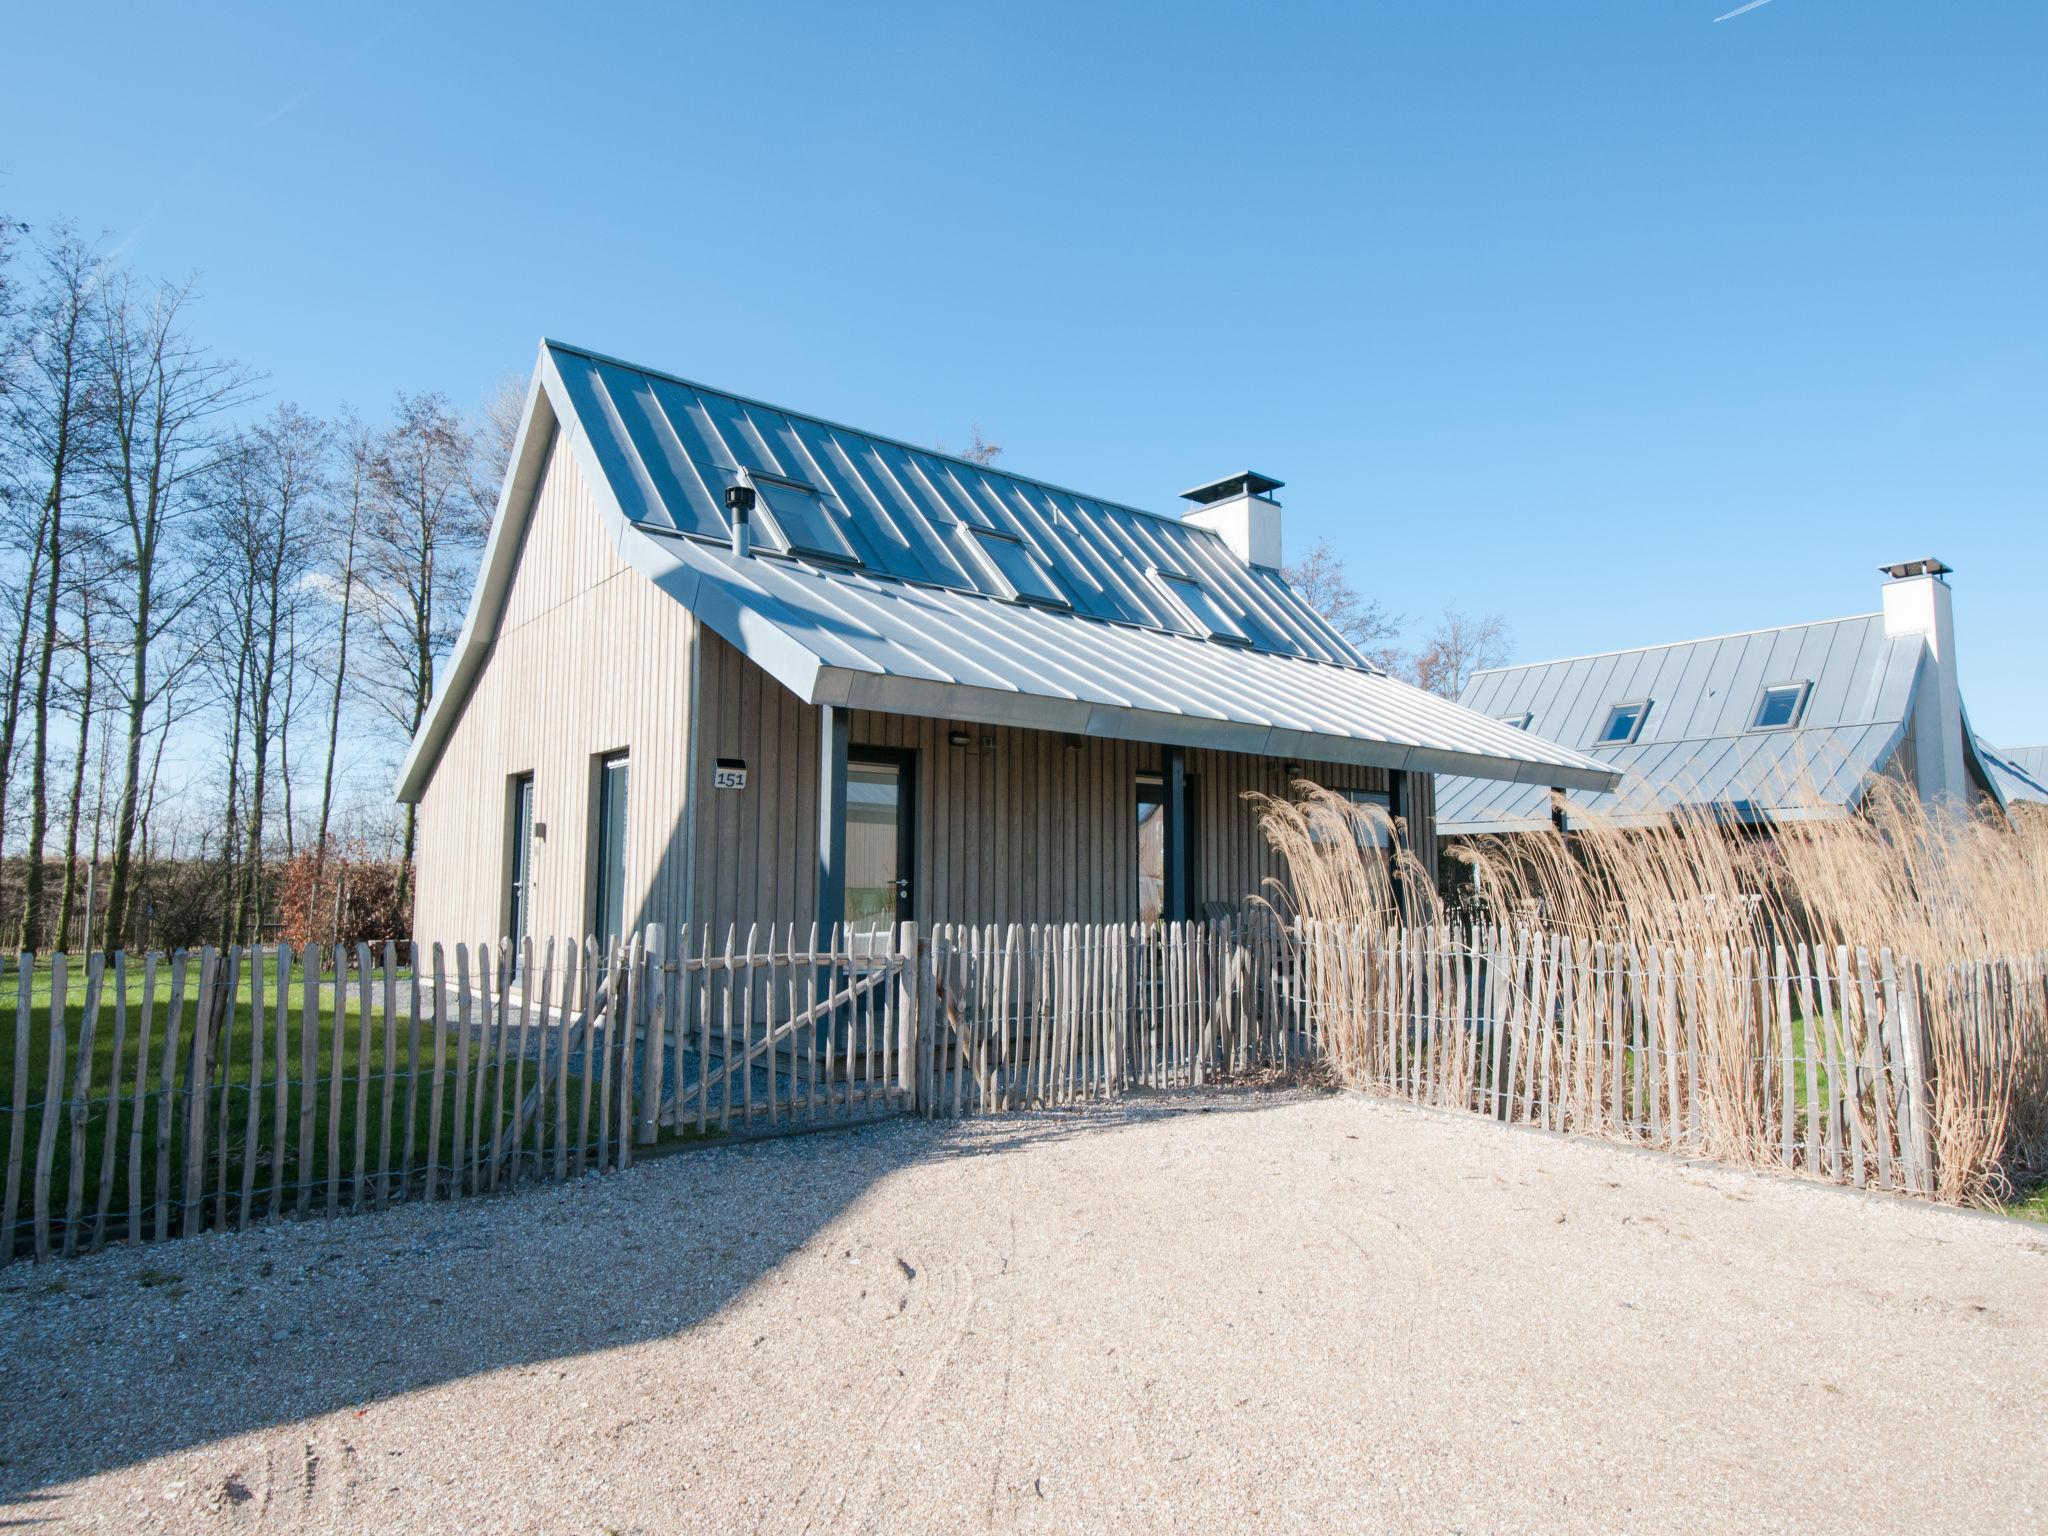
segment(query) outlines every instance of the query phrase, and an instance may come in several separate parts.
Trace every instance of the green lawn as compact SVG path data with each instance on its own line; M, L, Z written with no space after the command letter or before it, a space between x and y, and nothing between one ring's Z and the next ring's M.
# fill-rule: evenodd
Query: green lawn
M415 1182L426 1164L432 1108L434 1032L430 1019L418 1031L418 1074L414 1076L409 972L394 973L397 1012L387 1027L383 978L375 978L367 1033L356 976L348 978L337 1032L332 968L318 991L312 1078L318 1084L311 1140L302 1146L305 1066L301 974L295 968L284 1026L287 1072L282 1205L297 1209L302 1187L313 1207L373 1201L383 1190L375 1175L387 1145L390 1169L400 1166L410 1118ZM126 1228L136 1124L138 1049L144 1020L145 966L131 963L125 984L126 1031L118 1030L115 979L110 968L94 1028L82 1126L74 1127L68 1103L78 1096L78 1049L86 1025L84 965L69 966L62 1065L49 1167L54 1230L75 1201L82 1243L90 1243L104 1191L109 1236ZM256 976L239 975L231 1024L215 1047L205 1104L207 1157L202 1183L207 1224L240 1217L244 1173L253 1161L256 1214L274 1200L280 1127L276 1103L277 969L273 951L264 957L261 1083L251 1135L251 1005ZM165 1092L164 1049L174 983L173 962L157 965L142 1082L138 1189L145 1227L154 1232L162 1146L173 1221L189 1226L197 1214L184 1211L187 1137L194 1105L186 1080L197 1013L200 961L194 954L186 966L171 1089ZM14 1237L23 1248L32 1240L31 1201L49 1086L51 967L43 958L35 963L25 1054L17 1028L19 972L11 963L0 985L0 1158L20 1139L20 1190ZM451 1027L446 1043L437 1160L445 1171L455 1151L459 1032ZM521 1075L516 1061L500 1076L495 1063L484 1084L485 1126L507 1122ZM481 1039L472 1044L464 1141L474 1149L476 1063ZM569 1090L572 1142L582 1101L581 1078L571 1075ZM556 1145L553 1096L546 1105L548 1149ZM358 1138L369 1177L356 1189ZM83 1149L83 1178L72 1179L75 1148ZM224 1106L228 1131L224 1169L219 1131ZM529 1059L522 1075L530 1089L538 1069ZM17 1087L29 1106L16 1125ZM115 1080L116 1033L122 1033L118 1085ZM591 1134L597 1133L598 1105L592 1105Z
M2045 1182L2017 1196L2003 1207L2006 1214L2024 1219L2048 1223L2048 1182Z

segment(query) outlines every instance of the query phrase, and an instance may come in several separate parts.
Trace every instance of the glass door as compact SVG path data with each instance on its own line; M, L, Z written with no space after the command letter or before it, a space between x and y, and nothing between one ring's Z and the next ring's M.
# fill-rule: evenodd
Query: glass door
M845 921L853 934L875 934L912 919L915 806L915 754L889 749L854 749L848 759Z

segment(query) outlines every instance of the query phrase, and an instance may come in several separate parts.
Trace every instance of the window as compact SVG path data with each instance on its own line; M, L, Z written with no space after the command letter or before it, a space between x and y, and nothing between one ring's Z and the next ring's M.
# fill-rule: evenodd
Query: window
M1245 631L1232 614L1194 579L1161 570L1154 572L1155 579L1163 590L1178 603L1193 621L1196 632L1225 643L1245 645L1250 643Z
M1391 825L1394 813L1392 795L1386 791L1347 789L1336 792L1354 807L1376 807L1379 815L1368 811L1352 818L1352 839L1359 848L1390 849L1392 845ZM1310 841L1318 846L1333 846L1336 840L1322 828L1311 824Z
M622 933L624 918L626 832L628 815L629 755L618 751L597 759L593 853L593 932L600 943L607 946Z
M1795 727L1800 721L1811 686L1809 681L1767 685L1761 692L1749 728L1758 731Z
M1354 819L1354 832L1359 846L1387 850L1392 847L1392 818L1394 813L1391 793L1385 791L1345 790L1343 795L1353 806L1374 807L1386 818L1368 813Z
M1198 911L1199 882L1195 856L1197 778L1191 774L1184 777L1184 831L1188 845L1180 851L1182 896L1177 915L1167 899L1167 857L1170 820L1164 776L1153 774L1140 774L1137 781L1138 881L1138 903L1140 920L1149 924L1174 916L1194 916Z
M750 470L748 477L774 530L786 552L809 554L859 564L858 559L830 515L814 486L772 477Z
M1518 714L1512 714L1500 717L1501 722L1516 730L1527 731L1531 728L1533 721L1533 713L1526 711Z
M998 530L976 526L972 530L972 541L985 563L1009 590L1009 595L1018 601L1068 608L1071 602L1039 560L1033 550L1017 537Z
M1614 706L1596 744L1601 745L1628 744L1638 740L1652 702L1646 700L1619 704Z
M505 865L507 889L506 930L511 940L516 964L522 941L530 933L530 908L534 789L533 775L529 773L516 776L510 781L508 799L508 839Z

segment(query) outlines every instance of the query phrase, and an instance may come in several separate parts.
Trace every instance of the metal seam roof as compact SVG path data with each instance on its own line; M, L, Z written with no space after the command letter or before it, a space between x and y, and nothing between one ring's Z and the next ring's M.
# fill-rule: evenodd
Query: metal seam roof
M1878 613L1497 669L1475 675L1461 700L1488 715L1530 713L1530 730L1609 763L1625 775L1615 792L1572 796L1572 806L1623 816L1690 803L1725 803L1749 817L1785 815L1797 807L1805 781L1838 813L1859 802L1866 775L1883 767L1903 734L1926 649L1920 636L1887 636ZM1439 830L1454 835L1549 825L1548 798L1510 792L1461 776L1445 776L1438 784ZM1748 727L1757 698L1769 683L1812 683L1798 727L1755 732ZM1637 742L1602 747L1596 738L1613 704L1646 698L1652 705Z
M1592 790L1615 782L1603 764L1400 682L1375 669L1275 573L1246 565L1210 530L752 401L554 342L543 342L520 435L461 637L400 775L400 799L416 799L490 646L523 526L550 452L570 452L597 497L606 529L626 559L801 698L960 719L1473 775ZM811 484L860 564L730 550L721 491L743 469ZM961 524L1000 530L1031 546L1072 603L1071 611L1015 602L955 546ZM1198 581L1248 631L1249 647L1196 636L1147 572L1165 566Z

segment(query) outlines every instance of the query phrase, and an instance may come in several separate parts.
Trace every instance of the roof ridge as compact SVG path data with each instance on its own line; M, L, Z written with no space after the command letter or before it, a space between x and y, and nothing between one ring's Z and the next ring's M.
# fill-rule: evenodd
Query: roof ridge
M1831 624L1851 623L1883 618L1881 610L1767 626L1704 636L1517 663L1476 670L1471 675L1471 679L1570 663L1703 644Z
M625 368L752 407L806 420L832 431L848 433L985 474L991 474L1083 501L1148 519L1220 541L1220 536L1210 529L1185 521L1182 517L1138 507L1028 474L976 463L957 454L767 401L555 338L543 336L541 344L602 363Z

